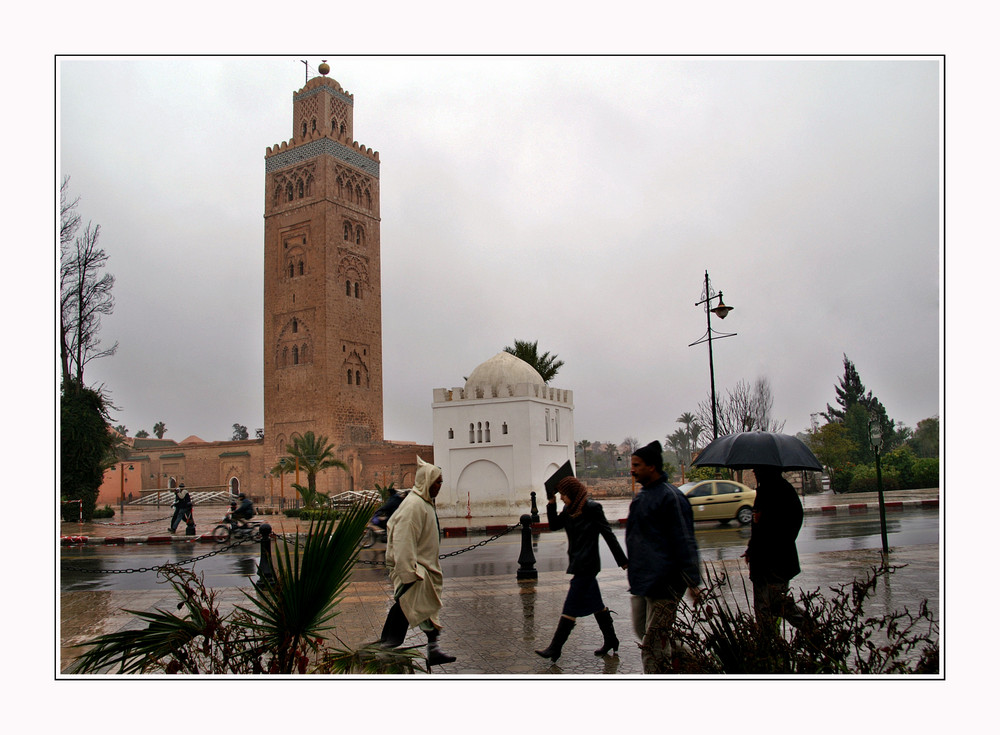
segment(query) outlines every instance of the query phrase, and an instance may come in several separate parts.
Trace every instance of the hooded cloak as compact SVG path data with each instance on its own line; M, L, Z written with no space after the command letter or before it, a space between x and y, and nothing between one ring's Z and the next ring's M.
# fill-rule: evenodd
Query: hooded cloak
M443 578L439 557L439 544L440 532L435 506L430 494L430 486L442 475L442 469L417 457L418 467L413 488L406 496L387 524L388 532L386 554L386 564L402 610L411 628L427 620L437 629L442 628L438 615L442 604L441 597ZM406 585L411 585L400 595L400 589Z

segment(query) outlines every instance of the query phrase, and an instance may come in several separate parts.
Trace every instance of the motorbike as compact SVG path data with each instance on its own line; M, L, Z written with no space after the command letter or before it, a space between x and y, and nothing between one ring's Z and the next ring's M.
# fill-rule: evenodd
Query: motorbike
M363 549L371 548L376 542L385 543L387 540L387 531L385 527L386 520L379 516L375 516L366 526L359 542L360 547Z
M239 540L248 539L257 542L261 540L261 533L260 528L263 522L257 521L249 521L246 526L241 526L237 521L232 518L231 513L227 513L224 518L223 523L215 527L212 534L214 539L219 543L224 543L228 541L232 538Z

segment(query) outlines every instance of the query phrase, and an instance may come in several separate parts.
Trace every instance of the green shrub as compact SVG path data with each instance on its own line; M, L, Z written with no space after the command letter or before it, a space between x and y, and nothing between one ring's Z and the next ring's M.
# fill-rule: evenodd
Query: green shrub
M299 518L301 514L302 510L301 508L288 508L283 511L284 515L290 518Z
M916 488L936 488L940 486L940 479L939 458L919 458L914 461L912 475L912 486Z
M876 492L878 488L876 468L872 465L859 465L854 468L848 492L852 493L871 492ZM886 491L899 489L901 485L898 475L892 470L887 471L883 466L881 474L882 480L882 489Z
M106 504L103 508L95 509L93 514L93 518L111 518L115 516L115 510L111 506Z
M332 520L336 520L340 515L339 511L328 508L313 509L303 508L297 517L305 521Z

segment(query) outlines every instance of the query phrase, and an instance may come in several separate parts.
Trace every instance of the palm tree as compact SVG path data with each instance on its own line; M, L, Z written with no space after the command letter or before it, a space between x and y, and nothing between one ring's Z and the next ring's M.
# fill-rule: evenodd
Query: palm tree
M248 604L222 616L214 593L193 573L173 566L164 571L182 600L177 608L187 608L183 616L157 609L153 612L128 611L149 624L144 628L105 634L80 645L88 648L73 666L72 673L99 673L112 668L124 674L162 671L187 674L279 674L306 673L310 664L338 672L357 673L366 666L366 673L379 673L377 657L363 648L358 651L334 650L331 654L342 663L331 669L329 649L324 647L324 638L329 638L338 605L348 584L360 549L360 537L377 504L364 502L345 511L338 521L324 520L314 523L301 550L297 541L283 541L274 555L276 579L273 583L252 580L253 592L245 592ZM393 673L411 673L417 666L403 659L381 664L402 667Z
M538 355L538 341L531 342L515 340L514 348L507 346L503 350L528 363L537 371L546 383L550 382L565 363L557 359L558 355L551 355L547 352Z
M320 471L330 468L348 469L347 465L333 456L334 445L328 442L327 437L323 435L316 436L312 431L308 431L303 435L294 435L292 444L286 445L287 457L281 459L271 472L275 474L286 474L294 472L298 469L305 472L307 477L306 493L296 488L302 494L307 506L315 505L317 498L316 476Z
M154 424L153 432L158 439L162 439L167 430L165 426L164 422L161 421Z

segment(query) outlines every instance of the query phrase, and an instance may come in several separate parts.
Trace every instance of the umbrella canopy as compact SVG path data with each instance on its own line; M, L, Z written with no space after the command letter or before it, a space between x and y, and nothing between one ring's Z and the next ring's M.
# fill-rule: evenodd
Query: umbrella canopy
M822 466L808 447L796 437L777 433L754 431L722 436L710 443L691 464L698 466L716 466L734 469L749 469L755 466L779 467L784 471L799 470L822 471Z

